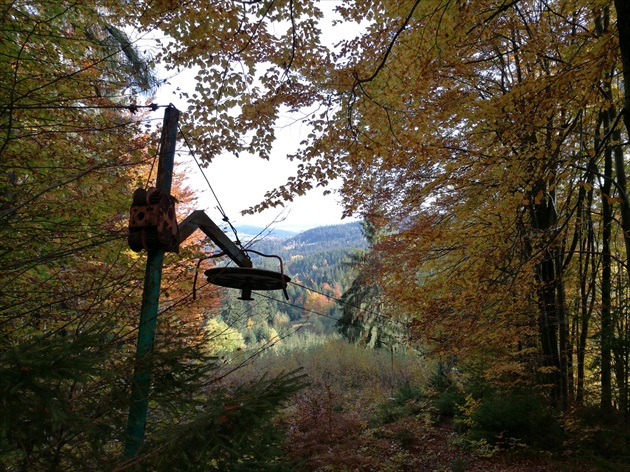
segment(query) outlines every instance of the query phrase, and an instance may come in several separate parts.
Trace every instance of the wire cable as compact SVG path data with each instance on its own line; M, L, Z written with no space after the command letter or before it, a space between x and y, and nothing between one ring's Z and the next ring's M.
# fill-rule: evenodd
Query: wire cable
M312 288L296 282L290 281L289 283L296 286L310 291L326 297L337 302L342 305L351 307L364 312L369 313L376 317L377 319L381 319L397 323L403 326L407 326L408 325L404 322L380 313L371 310L365 309L350 303L344 300L322 292Z
M336 318L332 316L321 313L314 310L305 308L304 306L300 306L290 302L280 299L275 298L264 294L258 291L257 290L256 295L280 303L307 312L326 318L331 319L338 322L341 318Z
M161 147L162 143L160 139L160 141L156 153L153 157L153 158L145 186L145 190L148 190L150 185L151 179L152 174L161 152Z
M55 110L72 109L128 109L132 114L142 108L147 108L153 111L157 111L158 108L164 108L170 105L160 105L153 103L146 105L139 105L135 104L125 105L25 105L11 106L11 110L47 110L51 109Z
M222 220L228 224L233 232L236 240L235 242L242 250L243 246L238 235L236 228L232 224L227 215L218 197L208 179L199 161L196 156L192 147L186 135L183 130L179 125L179 130L189 150L190 154L198 167L208 186L217 203L217 208L221 214Z

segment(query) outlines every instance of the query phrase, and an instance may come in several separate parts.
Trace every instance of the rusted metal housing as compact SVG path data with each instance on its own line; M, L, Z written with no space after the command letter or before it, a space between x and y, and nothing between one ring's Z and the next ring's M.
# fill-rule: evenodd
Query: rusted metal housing
M179 237L175 209L175 198L153 187L146 190L141 188L135 190L130 210L129 231L128 241L130 248L134 251L161 249L167 252L179 252Z

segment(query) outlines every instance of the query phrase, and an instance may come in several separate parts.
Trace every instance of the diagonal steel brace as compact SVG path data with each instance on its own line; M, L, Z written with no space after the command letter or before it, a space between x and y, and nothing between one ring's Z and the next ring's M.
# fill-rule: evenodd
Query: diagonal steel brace
M216 245L240 267L252 268L252 262L245 252L243 251L227 237L223 231L209 218L203 210L195 210L178 225L179 235L179 242L180 244L193 234L195 230L199 229L205 233Z

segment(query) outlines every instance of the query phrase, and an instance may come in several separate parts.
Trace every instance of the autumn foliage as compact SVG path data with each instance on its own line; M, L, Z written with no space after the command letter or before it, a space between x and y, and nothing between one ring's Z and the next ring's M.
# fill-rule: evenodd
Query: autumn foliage
M502 3L489 0L303 1L89 1L78 2L9 2L0 7L0 359L3 422L0 431L0 464L9 469L88 469L105 459L118 466L137 317L144 258L126 248L126 220L132 190L151 184L158 132L151 121L160 108L149 99L159 81L151 71L158 62L173 76L184 67L196 71L195 83L178 97L189 105L180 126L203 161L249 153L268 160L273 153L277 127L298 124L304 132L300 145L286 156L296 164L296 173L249 212L281 205L314 188L337 184L346 215L363 216L376 231L353 286L343 294L333 280L319 293L304 294L300 300L312 312L331 313L331 295L352 308L343 313L366 345L411 347L461 375L470 396L458 403L479 426L486 401L541 398L568 431L583 413L595 409L606 425L622 424L627 434L630 405L629 375L630 205L627 187L630 55L629 10L623 0L523 0ZM219 301L207 288L200 299L194 277L205 241L196 240L167 259L157 345L155 415L146 453L137 459L163 470L194 465L239 467L245 459L271 465L278 459L277 450L229 444L276 444L266 422L286 399L304 385L291 374L226 393L218 379L204 326ZM320 409L296 424L295 445L308 450L309 432L299 428L325 422L334 394L325 388L298 401ZM331 432L335 438L351 437L364 419L348 413ZM151 32L160 36L145 53L136 39ZM181 182L182 212L192 197ZM154 453L164 448L175 454L160 462ZM222 447L202 449L209 437ZM472 391L477 382L493 395ZM330 33L330 25L344 34L337 40Z
M182 65L197 64L201 69L191 103L200 107L212 104L219 120L195 111L191 131L206 148L208 160L222 153L255 152L267 158L275 134L269 126L287 111L311 130L290 157L299 163L296 176L270 194L256 209L274 206L338 177L347 214L365 215L384 230L374 247L380 264L373 266L391 315L407 322L415 340L438 352L457 354L462 361L487 355L487 376L497 381L542 386L551 403L565 409L572 403L597 402L609 413L615 405L627 411L625 350L628 243L625 235L630 227L625 178L622 72L623 47L617 27L626 24L611 1L522 1L505 5L475 0L444 2L355 2L334 7L338 24L361 26L331 45L316 20L325 14L317 2L229 5L207 20L215 36L197 35L183 8L169 33L178 38L176 51L162 56ZM238 34L230 34L229 19L240 20ZM212 62L201 60L203 51L211 51ZM587 379L600 378L601 389ZM228 134L237 134L243 140L228 139Z

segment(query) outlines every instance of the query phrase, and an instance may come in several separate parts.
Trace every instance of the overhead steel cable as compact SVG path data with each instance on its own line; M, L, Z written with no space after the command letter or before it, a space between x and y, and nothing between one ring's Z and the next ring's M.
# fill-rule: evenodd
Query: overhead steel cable
M165 108L171 105L160 105L153 103L146 105L139 105L135 104L125 105L19 105L9 107L13 110L42 110L87 109L125 109L133 113L140 109L146 108L156 112L160 108Z
M296 286L310 291L326 297L337 302L342 305L351 307L364 312L369 313L378 318L393 322L406 326L404 322L380 313L375 312L375 311L362 308L359 306L350 303L344 300L325 293L304 285L297 282L291 281L288 283Z
M320 316L326 318L331 319L335 321L339 321L340 319L334 317L311 309L305 308L304 306L300 306L290 302L272 297L256 291L256 295L291 307Z
M179 125L179 131L183 138L186 144L193 159L200 171L209 188L217 203L217 209L221 214L222 220L228 224L234 234L236 240L235 243L239 248L243 249L243 246L239 238L238 233L236 229L232 224L223 207L218 197L204 171L199 161L196 156L194 151L186 135L183 130Z

